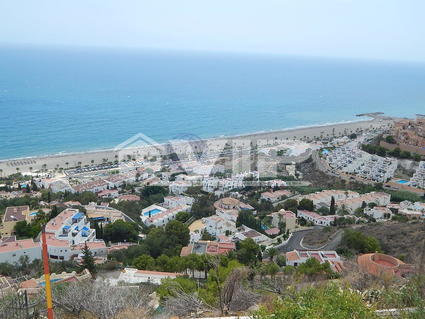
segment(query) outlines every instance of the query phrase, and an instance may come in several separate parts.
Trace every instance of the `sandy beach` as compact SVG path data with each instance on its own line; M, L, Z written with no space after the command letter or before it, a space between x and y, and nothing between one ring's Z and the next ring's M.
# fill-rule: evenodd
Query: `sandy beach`
M18 172L29 172L44 169L65 169L73 167L97 164L105 162L112 162L123 159L127 156L137 155L138 156L151 156L158 153L159 148L163 154L166 144L157 144L153 147L131 147L131 141L129 145L124 144L121 148L83 152L79 153L60 154L45 156L0 160L0 175L4 176ZM264 132L259 132L226 137L218 137L204 140L217 145L226 141L257 141L261 140L261 144L269 143L277 139L292 139L311 138L332 135L344 135L361 130L380 127L389 121L377 119L340 123L325 125L319 125L307 127L293 128Z

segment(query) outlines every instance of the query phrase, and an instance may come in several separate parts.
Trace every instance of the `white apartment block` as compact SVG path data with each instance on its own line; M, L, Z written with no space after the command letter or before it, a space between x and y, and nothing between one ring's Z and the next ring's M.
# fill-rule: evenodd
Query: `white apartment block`
M100 255L106 256L107 252L105 242L96 240L96 235L95 230L90 228L90 223L84 213L80 212L76 209L72 209L68 208L51 220L46 225L46 236L48 247L49 258L53 260L69 260L79 255L84 246L86 243L95 256Z
M192 183L188 181L181 180L179 181L175 181L170 183L169 185L169 189L170 193L180 195L186 192L192 185Z
M207 178L202 181L202 190L206 192L213 193L213 192L224 193L237 189L241 189L245 187L244 178L245 175L241 174L230 178L226 178L220 179L221 178L211 177Z
M212 215L214 216L207 217L202 219L202 221L205 226L205 230L212 235L217 237L219 236L226 235L226 233L230 233L233 234L238 231L237 230L235 222L230 220L227 220L223 218L216 215Z
M22 240L16 240L10 241L0 242L0 263L9 263L13 264L15 263L19 263L21 257L27 256L29 261L30 262L36 259L41 259L41 246L39 242L34 242L33 239L24 239Z
M335 221L336 215L334 215L322 216L314 212L303 210L299 210L298 213L298 217L304 218L306 220L313 223L314 225L321 226L329 226Z
M182 205L171 208L165 208L161 206L157 205L152 205L142 210L141 215L141 219L147 227L152 225L158 227L164 226L170 221L175 219L178 213L184 211L189 212L192 206L186 205Z
M372 155L359 149L358 146L359 141L353 141L346 144L342 147L337 148L327 156L327 160L331 168L348 174L352 174L377 182L386 182L393 177L398 165L398 160L393 158L386 158L375 155Z
M176 207L185 205L192 206L194 200L192 197L186 196L166 196L162 205L163 207L168 208L174 208Z
M417 169L411 179L412 185L412 186L421 188L425 188L425 161L421 161Z
M369 216L372 217L377 220L386 220L391 219L392 215L393 215L391 210L389 208L380 206L377 206L373 208L366 207L368 208L365 208L364 213Z
M314 193L303 196L301 197L311 200L316 207L320 207L322 206L329 207L331 203L332 197L335 199L335 203L338 204L340 201L352 198L356 198L360 196L360 194L356 192L351 191L337 190L325 190L323 191Z
M354 213L355 210L362 207L364 204L369 204L373 203L379 206L386 206L390 203L391 195L383 192L372 192L370 193L363 194L358 197L344 200L338 202L338 208L345 207L349 212Z

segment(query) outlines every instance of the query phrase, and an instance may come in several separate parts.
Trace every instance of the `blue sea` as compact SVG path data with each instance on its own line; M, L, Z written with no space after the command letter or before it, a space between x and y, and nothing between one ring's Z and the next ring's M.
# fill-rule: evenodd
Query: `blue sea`
M159 142L187 135L206 137L237 134L335 122L355 120L358 113L381 111L394 116L412 116L416 113L425 113L425 64L338 59L236 54L102 49L7 47L0 47L0 159L109 148L113 147L140 132Z

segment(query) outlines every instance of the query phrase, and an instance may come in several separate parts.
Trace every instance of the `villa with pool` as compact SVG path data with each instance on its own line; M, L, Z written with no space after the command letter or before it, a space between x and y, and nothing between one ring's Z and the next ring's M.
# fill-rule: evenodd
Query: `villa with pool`
M188 204L183 204L175 206L169 207L164 207L159 205L153 204L143 209L140 216L142 221L145 225L149 226L153 225L158 227L166 225L170 221L174 219L178 213L182 211L189 212L192 206Z

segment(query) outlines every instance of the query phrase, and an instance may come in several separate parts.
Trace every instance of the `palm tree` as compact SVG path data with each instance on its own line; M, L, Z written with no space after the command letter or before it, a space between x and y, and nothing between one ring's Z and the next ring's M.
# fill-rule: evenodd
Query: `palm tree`
M268 256L269 256L271 261L273 262L274 257L278 255L278 250L275 248L269 248L266 252Z
M0 175L1 177L3 173L3 169L0 169Z
M65 164L67 167L68 169L69 163L70 162L66 162Z
M93 160L91 160L91 164L94 164L95 161Z

